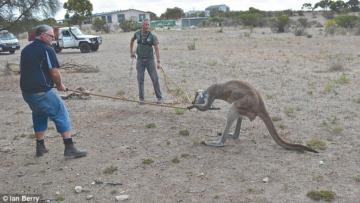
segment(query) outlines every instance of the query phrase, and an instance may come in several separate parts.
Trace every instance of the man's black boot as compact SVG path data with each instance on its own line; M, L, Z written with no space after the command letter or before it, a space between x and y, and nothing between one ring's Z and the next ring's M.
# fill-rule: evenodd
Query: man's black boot
M82 157L87 155L87 154L86 150L78 150L74 145L71 138L67 139L64 139L64 143L65 147L64 154L65 158L72 159Z
M40 157L44 155L44 153L47 153L48 151L49 150L45 147L44 140L37 140L36 143L36 157Z

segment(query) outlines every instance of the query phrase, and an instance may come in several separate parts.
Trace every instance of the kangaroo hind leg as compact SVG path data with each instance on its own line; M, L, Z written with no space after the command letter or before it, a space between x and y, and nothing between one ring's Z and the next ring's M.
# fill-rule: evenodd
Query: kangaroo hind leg
M239 116L238 120L237 118L237 121L234 133L228 133L227 136L228 138L237 139L239 138L241 128L242 120L242 116Z
M237 111L235 106L233 104L230 109L228 114L226 123L225 128L220 138L220 139L213 141L204 141L205 145L217 147L223 147L227 137L229 133L229 131L232 125L235 120L241 118L241 116ZM240 132L240 125L238 131ZM235 129L235 136L237 131ZM241 122L240 123L241 125Z

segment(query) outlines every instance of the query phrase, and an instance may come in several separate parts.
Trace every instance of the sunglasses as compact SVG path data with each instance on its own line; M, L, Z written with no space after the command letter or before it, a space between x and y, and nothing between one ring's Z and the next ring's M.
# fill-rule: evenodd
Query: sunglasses
M49 37L54 38L54 35L52 35L48 33L43 33L46 34L47 36L51 36Z

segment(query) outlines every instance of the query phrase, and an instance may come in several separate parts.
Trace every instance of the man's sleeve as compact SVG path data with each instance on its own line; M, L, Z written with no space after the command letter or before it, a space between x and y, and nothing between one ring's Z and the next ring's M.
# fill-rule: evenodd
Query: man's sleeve
M155 34L154 36L153 34L153 45L158 45L159 43L158 39Z
M136 31L131 39L132 40L136 40Z
M57 59L55 51L52 49L46 49L46 61L49 69L55 68L59 68L59 63Z

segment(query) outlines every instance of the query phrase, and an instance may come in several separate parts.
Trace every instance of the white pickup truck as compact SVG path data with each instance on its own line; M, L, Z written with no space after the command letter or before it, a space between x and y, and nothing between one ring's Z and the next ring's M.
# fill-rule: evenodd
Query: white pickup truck
M88 35L83 34L79 28L75 27L63 27L59 28L54 28L55 39L52 44L54 48L57 53L61 52L62 49L72 48L79 49L83 53L87 53L91 51L96 51L100 48L99 47L102 42L102 38L100 36Z
M72 48L73 49L79 49L83 53L87 53L92 51L96 51L100 48L99 47L102 42L102 38L100 36L88 35L83 34L79 28L75 27L54 27L54 40L52 43L52 45L57 53L61 52L63 48L64 49ZM28 32L28 40L31 41L35 40L35 29L32 30Z

